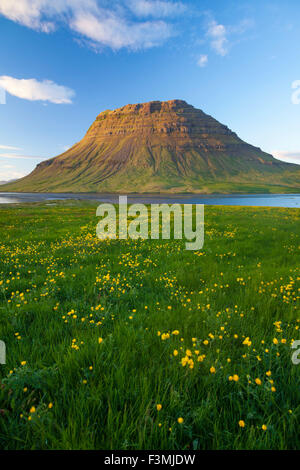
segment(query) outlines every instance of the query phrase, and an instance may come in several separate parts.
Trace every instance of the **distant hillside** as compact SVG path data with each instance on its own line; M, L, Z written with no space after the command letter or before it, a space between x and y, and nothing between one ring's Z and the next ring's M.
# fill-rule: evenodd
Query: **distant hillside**
M40 163L31 174L15 182L6 185L0 190L13 191L58 192L163 192L167 193L196 192L200 193L261 192L300 192L300 166L279 161L261 150L242 141L236 134L210 116L181 100L162 102L156 101L142 104L128 105L116 110L101 112L81 141L59 156Z
M14 182L15 180L16 182L15 178L14 180L4 181L0 181L0 185L2 185Z

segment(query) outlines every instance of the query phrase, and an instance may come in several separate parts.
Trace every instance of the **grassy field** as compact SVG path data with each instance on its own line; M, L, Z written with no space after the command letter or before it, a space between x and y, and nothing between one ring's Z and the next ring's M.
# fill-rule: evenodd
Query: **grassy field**
M292 363L291 342L300 339L299 288L300 211L296 209L221 207L206 207L205 244L201 252L186 252L183 241L99 241L95 235L96 220L94 204L67 202L54 205L41 204L0 206L0 339L6 342L8 364L0 366L0 448L8 449L300 449L300 367Z

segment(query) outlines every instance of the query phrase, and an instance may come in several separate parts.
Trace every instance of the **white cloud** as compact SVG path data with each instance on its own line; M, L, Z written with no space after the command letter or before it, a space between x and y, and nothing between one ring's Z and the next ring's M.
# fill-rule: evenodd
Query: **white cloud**
M35 165L40 162L47 159L47 158L40 157L21 154L11 153L0 153L0 182L3 182L21 178L27 174L28 174L28 169L26 170L21 169L22 166ZM16 147L3 145L0 145L0 149L13 150L23 150ZM28 163L19 161L20 160L32 160L32 163Z
M48 21L42 21L42 15L44 10L48 3L51 3L46 0L19 0L15 1L9 0L1 0L0 7L0 14L1 14L12 20L30 28L38 30L45 32L49 32L54 29L54 24Z
M14 179L18 179L24 177L26 174L26 172L22 172L14 168L8 169L0 169L0 181L9 181ZM1 188L0 190L1 192Z
M206 55L200 55L199 60L198 58L197 64L198 66L203 68L204 67L207 65L208 61L208 56Z
M181 2L177 2L154 0L153 1L147 0L130 0L129 5L130 9L138 16L142 17L153 16L159 18L179 15L184 12L188 8Z
M8 76L0 76L0 87L10 94L19 98L34 101L46 101L58 104L67 104L72 103L72 98L75 94L74 91L64 86L58 85L52 81L46 80L40 82L35 79L18 79Z
M153 21L138 23L130 23L112 13L106 14L104 17L100 18L90 13L81 13L72 20L70 25L73 30L99 44L110 47L116 50L126 47L133 49L146 48L152 47L171 36L171 29L164 21Z
M225 26L221 24L219 24L214 20L212 21L211 21L208 28L207 35L210 39L210 42L211 46L219 55L224 56L228 53L228 46L227 31Z
M104 0L0 0L0 14L11 20L33 29L47 33L51 32L61 24L66 24L73 31L79 34L94 46L106 46L116 49L126 48L137 49L151 47L159 44L173 34L173 26L160 18L171 16L184 11L184 6L181 2L140 0L116 0L110 3ZM141 21L141 17L152 16L151 21ZM131 21L132 14L134 17Z
M277 151L273 151L272 154L274 157L282 161L292 163L300 164L300 152L294 151L296 152Z
M20 148L11 146L4 145L0 145L0 149L3 150L15 150L13 151L21 150Z
M30 156L17 154L1 153L0 154L0 158L11 159L33 159L42 160L43 158L35 156Z
M228 25L226 26L218 22L208 13L208 22L206 26L206 37L208 40L212 49L220 56L225 56L228 54L230 46L234 43L240 42L240 37L255 25L254 21L249 18L244 19L238 23L234 25Z

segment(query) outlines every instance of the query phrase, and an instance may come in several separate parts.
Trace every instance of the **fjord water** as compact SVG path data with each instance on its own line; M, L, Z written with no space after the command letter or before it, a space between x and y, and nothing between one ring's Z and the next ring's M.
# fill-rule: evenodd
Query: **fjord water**
M268 194L246 195L207 195L185 194L172 195L166 194L132 194L128 196L128 204L139 202L144 203L164 203L171 204L175 203L186 204L226 205L243 206L285 207L288 208L300 208L300 194ZM88 200L104 202L118 203L119 198L118 194L77 193L0 193L0 204L7 204L35 202L48 202L58 200Z

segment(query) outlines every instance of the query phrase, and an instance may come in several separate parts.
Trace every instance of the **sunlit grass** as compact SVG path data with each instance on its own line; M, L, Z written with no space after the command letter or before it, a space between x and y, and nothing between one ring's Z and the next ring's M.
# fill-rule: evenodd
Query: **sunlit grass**
M52 206L39 204L0 208L0 337L7 345L7 365L0 365L0 447L12 449L222 449L299 448L300 386L300 366L293 365L291 343L299 338L299 259L300 235L299 210L227 207L206 207L205 244L202 252L187 252L183 241L99 241L95 235L96 220L94 204L65 202Z

